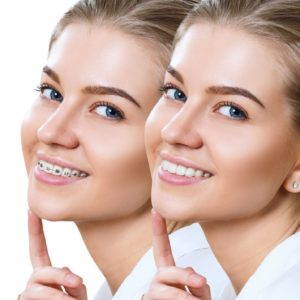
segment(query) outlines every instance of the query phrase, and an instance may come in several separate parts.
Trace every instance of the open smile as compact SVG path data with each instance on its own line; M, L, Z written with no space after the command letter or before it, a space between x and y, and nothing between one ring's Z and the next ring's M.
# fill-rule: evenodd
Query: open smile
M187 161L183 158L174 157L166 154L162 154L162 160L159 166L158 171L158 175L161 180L170 184L177 185L188 185L197 183L205 181L213 177L212 173L208 171L195 166L195 164Z
M89 175L85 172L75 169L73 169L54 164L52 164L44 160L39 160L37 166L38 169L49 174L51 174L55 176L70 177L79 177L83 178L88 176Z

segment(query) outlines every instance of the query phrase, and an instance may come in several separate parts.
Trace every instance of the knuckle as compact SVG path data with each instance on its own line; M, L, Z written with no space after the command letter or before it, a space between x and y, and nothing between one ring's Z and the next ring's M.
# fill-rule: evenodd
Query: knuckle
M61 279L63 280L67 279L67 278L71 273L69 269L61 269Z
M155 278L155 282L160 282L165 276L165 272L166 274L165 268L159 268L157 271Z
M193 272L194 273L195 272L193 268L191 267L187 267L184 269L188 272Z
M29 279L27 286L28 286L33 283L37 281L40 278L41 274L41 268L35 268L32 273Z
M197 275L193 269L189 267L190 268L186 268L185 271L186 277L188 278L192 276Z

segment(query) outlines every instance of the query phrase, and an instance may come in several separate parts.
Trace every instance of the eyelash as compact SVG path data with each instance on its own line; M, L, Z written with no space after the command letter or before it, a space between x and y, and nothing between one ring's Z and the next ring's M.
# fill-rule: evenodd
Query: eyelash
M246 110L239 105L235 103L228 101L224 101L219 103L214 107L214 111L216 111L222 107L226 107L227 106L235 109L240 111L240 112L245 116L241 118L227 117L228 118L232 120L239 121L244 121L250 118ZM168 91L171 89L175 89L179 92L183 94L185 97L186 98L185 94L175 85L170 83L166 83L160 87L160 92L164 93L166 96L167 97L173 100L182 101L178 99L174 99L174 98L167 95Z
M165 83L167 84L163 84L159 89L160 92L165 93L170 89L174 89L178 90L183 93L177 86L171 83Z
M174 101L184 102L183 103L187 100L187 98L184 92L175 85L171 83L167 83L163 85L159 88L160 92L162 92L165 97ZM168 96L168 92L171 90L176 90L177 96L182 97L180 100L180 98L176 99L176 98L169 95Z
M119 118L109 118L108 116L108 119L114 120L116 121L125 119L125 115L123 111L115 105L111 103L104 101L99 101L101 102L97 102L92 105L89 110L91 112L95 109L100 106L106 106L111 108L115 110L120 116ZM35 89L35 91L39 92L42 95L45 90L47 89L51 89L60 94L57 90L52 87L51 85L44 83L45 84L38 85ZM49 100L56 101L53 99L49 99ZM47 98L48 100L48 96Z
M93 104L92 105L89 110L91 112L97 108L97 107L104 106L110 107L117 111L120 115L120 119L116 119L110 118L109 119L117 121L126 119L125 116L124 112L118 107L115 105L109 102L105 101L100 101Z
M34 90L41 93L47 88L49 88L54 89L54 88L47 84L43 83L43 84L38 85Z
M230 119L238 121L244 121L249 119L249 116L246 110L239 105L233 102L229 101L224 101L219 103L214 107L214 111L216 111L222 107L229 106L231 107L239 110L245 115L245 119L238 119L230 118Z
M49 97L45 96L47 99L51 101L56 101L61 102L63 101L63 97L61 93L59 92L53 87L49 84L45 83L43 83L39 85L35 88L35 91L39 92L41 96L44 96L43 94L46 89L50 89L52 90L61 96L62 99L61 100L59 99L50 99Z

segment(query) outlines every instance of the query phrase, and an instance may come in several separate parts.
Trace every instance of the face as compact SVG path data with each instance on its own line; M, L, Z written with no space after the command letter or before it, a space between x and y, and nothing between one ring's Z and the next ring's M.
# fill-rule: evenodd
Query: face
M28 200L30 208L41 217L51 220L107 220L129 216L149 207L151 180L144 148L144 123L151 109L159 97L159 79L156 75L158 68L153 59L154 55L147 44L121 32L107 28L97 28L82 24L73 24L66 28L52 47L46 65L43 69L38 97L22 124L22 141L24 157L29 178Z
M277 201L284 192L282 186L297 162L297 152L291 129L291 111L283 91L284 73L274 49L274 45L269 42L233 29L203 24L194 24L187 32L177 45L165 78L164 94L150 115L146 125L146 146L153 176L152 201L154 206L164 217L176 220L199 220L204 222L214 220L226 220L258 215Z

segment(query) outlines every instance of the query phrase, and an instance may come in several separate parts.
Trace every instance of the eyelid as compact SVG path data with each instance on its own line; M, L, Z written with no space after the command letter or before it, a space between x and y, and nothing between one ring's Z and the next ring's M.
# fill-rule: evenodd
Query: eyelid
M161 86L160 91L164 94L162 94L166 99L170 99L175 101L179 101L182 102L182 100L176 99L172 97L171 97L167 94L169 90L171 90L173 89L179 92L183 95L184 95L185 100L184 103L187 99L187 98L186 94L181 90L183 89L180 88L175 84L168 82Z
M173 89L171 88L179 90L183 93L181 89L179 87L172 83L168 82L164 84L160 87L160 91L163 92L165 92L169 89Z
M110 102L106 101L99 101L94 103L90 106L89 111L90 112L91 112L96 108L100 106L108 106L113 108L119 112L121 116L121 119L126 119L125 116L125 114L123 110L121 109L116 105Z
M59 90L51 85L51 84L45 82L40 84L34 89L37 91L41 93L46 89L49 88L47 89L52 89L61 94L61 95L63 94L59 91L57 91Z
M230 101L223 101L218 103L213 107L213 111L215 111L224 106L229 106L234 107L242 111L245 115L245 120L249 119L249 115L247 111L240 105L234 102ZM240 119L236 119L234 120L238 120ZM241 119L240 121L242 121Z
M58 101L58 99L51 99L45 95L44 96L44 91L48 89L50 90L50 89L54 91L60 95L61 99L62 100L58 102L62 102L64 98L63 94L58 90L60 89L55 88L53 85L46 82L43 82L35 88L35 91L39 92L39 97L42 99L46 99L52 101Z

